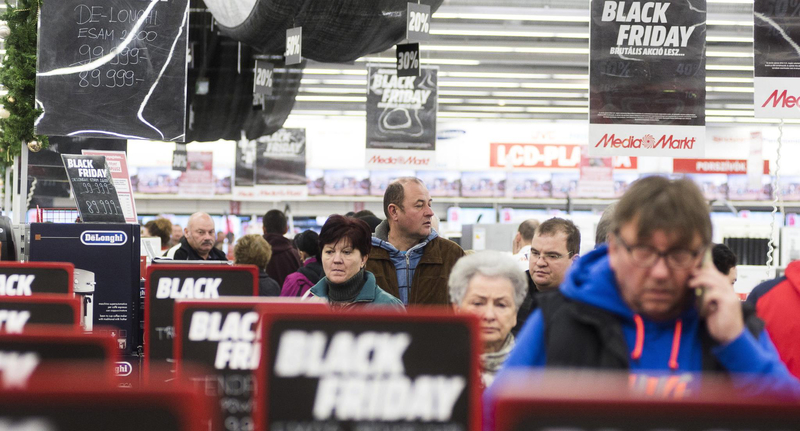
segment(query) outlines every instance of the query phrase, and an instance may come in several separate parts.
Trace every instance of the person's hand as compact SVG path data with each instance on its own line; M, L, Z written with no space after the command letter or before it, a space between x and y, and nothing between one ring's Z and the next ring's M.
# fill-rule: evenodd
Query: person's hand
M744 321L742 312L741 303L726 277L714 267L706 265L702 268L694 269L687 286L692 289L703 289L704 293L698 299L699 314L706 319L706 325L711 336L717 341L724 344L733 341L744 331Z

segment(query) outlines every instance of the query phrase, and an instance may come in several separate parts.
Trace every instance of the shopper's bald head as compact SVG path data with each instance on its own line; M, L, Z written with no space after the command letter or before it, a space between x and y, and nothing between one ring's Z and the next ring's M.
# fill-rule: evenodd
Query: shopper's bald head
M213 247L215 240L215 228L213 219L206 212L198 212L191 215L187 224L185 231L185 237L190 246L202 257L206 258Z

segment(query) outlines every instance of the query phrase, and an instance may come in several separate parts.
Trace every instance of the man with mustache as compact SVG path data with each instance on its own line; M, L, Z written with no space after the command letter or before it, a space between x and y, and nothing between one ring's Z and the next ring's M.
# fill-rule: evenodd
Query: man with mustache
M207 213L201 212L197 212L190 216L187 226L184 231L185 235L178 244L170 249L165 256L177 260L227 260L227 258L221 250L214 248L215 238L215 228L213 219Z

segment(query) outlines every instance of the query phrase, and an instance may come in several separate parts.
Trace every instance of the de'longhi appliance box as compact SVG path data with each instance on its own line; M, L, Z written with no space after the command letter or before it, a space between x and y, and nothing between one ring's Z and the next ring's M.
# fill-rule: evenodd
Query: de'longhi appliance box
M107 332L115 338L121 355L133 354L141 344L138 321L140 273L140 227L135 224L89 224L85 223L69 224L45 223L32 223L30 227L29 242L29 261L71 262L79 270L94 273L94 286L92 326L95 332Z

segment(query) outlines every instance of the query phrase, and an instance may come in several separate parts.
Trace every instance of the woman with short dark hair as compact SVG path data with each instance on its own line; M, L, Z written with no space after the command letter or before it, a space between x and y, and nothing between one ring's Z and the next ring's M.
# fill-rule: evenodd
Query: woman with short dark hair
M325 275L304 297L311 295L327 299L332 306L346 308L358 304L369 306L381 306L404 309L401 301L377 286L374 275L364 269L371 249L371 234L368 226L364 221L335 214L329 218L324 225L319 236L322 262Z

